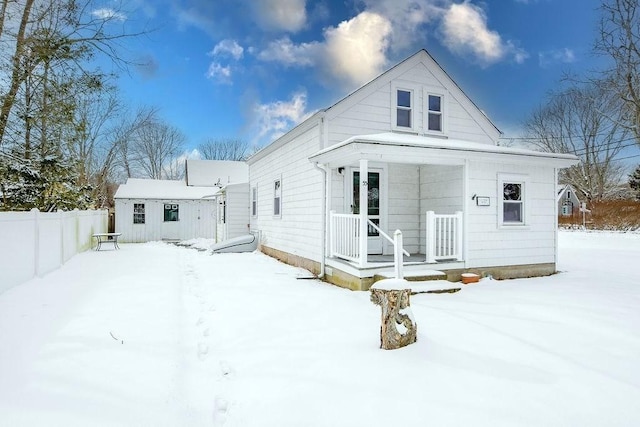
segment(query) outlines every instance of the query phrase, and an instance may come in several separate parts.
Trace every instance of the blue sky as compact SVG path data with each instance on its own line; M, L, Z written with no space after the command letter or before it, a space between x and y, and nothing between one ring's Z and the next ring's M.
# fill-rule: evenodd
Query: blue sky
M520 125L532 110L544 102L547 92L558 87L566 72L581 73L598 67L590 50L597 30L599 0L276 0L132 0L118 16L129 29L152 28L146 36L126 43L127 55L146 65L134 67L117 81L124 99L133 106L150 105L159 107L163 118L187 134L189 149L209 138L240 138L261 146L281 134L318 109L325 108L388 68L422 48L426 49L507 136L517 136Z

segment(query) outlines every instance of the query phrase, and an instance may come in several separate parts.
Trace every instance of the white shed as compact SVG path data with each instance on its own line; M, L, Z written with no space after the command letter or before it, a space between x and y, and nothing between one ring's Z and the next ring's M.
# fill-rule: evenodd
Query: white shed
M217 187L205 187L187 186L184 181L141 179L129 178L126 184L120 185L115 195L116 231L122 233L120 241L125 242L143 242L161 240L182 240L201 237L216 239L216 194L221 190Z

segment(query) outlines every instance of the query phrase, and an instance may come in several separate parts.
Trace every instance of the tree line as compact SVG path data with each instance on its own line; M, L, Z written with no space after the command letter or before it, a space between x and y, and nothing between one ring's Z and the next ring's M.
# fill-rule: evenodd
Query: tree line
M120 48L125 40L143 35L147 31L133 32L127 30L121 19L125 12L120 9L104 9L99 2L92 0L2 0L0 7L0 210L25 210L36 208L46 211L61 209L104 207L109 205L115 186L130 177L165 179L179 179L184 170L178 159L183 155L186 137L180 130L163 119L158 109L152 106L144 106L133 109L123 103L115 85L117 73L104 71L95 64L109 62L115 70L126 71L133 63L123 55ZM248 147L243 141L209 139L199 146L204 158L240 159L248 155Z
M640 147L640 6L637 0L604 0L599 8L600 16L593 48L594 54L607 60L609 67L585 76L573 76L566 79L567 87L550 94L545 104L533 111L525 123L525 140L539 150L574 154L580 158L580 163L560 172L559 181L564 184L571 184L580 195L582 200L597 201L634 196L640 199L640 165L629 175L628 167L621 161L639 157L640 154L622 155Z

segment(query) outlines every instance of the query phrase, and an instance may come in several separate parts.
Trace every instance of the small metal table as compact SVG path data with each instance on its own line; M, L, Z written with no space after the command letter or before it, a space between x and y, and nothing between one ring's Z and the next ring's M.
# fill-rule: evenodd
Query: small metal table
M96 238L97 242L96 251L100 250L103 243L113 243L115 249L120 249L117 242L118 238L122 233L96 233L91 236Z

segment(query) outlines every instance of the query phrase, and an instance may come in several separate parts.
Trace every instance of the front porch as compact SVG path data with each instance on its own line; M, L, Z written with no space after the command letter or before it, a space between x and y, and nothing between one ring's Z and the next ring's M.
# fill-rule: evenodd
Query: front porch
M465 201L467 197L467 163L466 159L435 155L429 151L421 151L421 156L407 155L407 147L374 145L350 142L338 149L327 150L311 157L325 170L325 214L326 222L324 258L330 273L337 270L364 281L393 270L393 277L437 271L442 276L441 270L459 270L465 268Z

